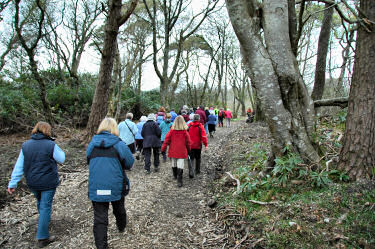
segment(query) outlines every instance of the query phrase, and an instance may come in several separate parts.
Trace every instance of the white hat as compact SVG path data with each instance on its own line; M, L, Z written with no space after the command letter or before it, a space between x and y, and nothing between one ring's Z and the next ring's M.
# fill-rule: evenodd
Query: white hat
M155 121L156 120L155 115L156 114L150 113L148 116L147 120L150 120Z
M140 121L142 122L146 122L147 121L147 117L145 116L141 116Z

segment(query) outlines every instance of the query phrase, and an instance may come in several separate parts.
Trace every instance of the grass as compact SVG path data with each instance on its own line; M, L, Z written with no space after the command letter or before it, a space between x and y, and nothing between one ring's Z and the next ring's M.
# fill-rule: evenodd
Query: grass
M231 205L247 219L251 222L253 228L254 236L258 238L265 238L262 245L266 248L330 248L335 247L358 248L375 248L375 197L374 182L364 182L362 183L355 183L335 184L319 189L300 186L296 188L280 189L272 190L278 200L283 199L278 205L260 205L251 203L247 200L253 197L243 195L236 197L232 197L232 191L222 194L220 200L221 205Z
M310 183L293 184L289 182L285 187L278 187L272 184L254 188L249 193L245 188L240 195L233 196L236 187L223 181L217 183L222 191L219 196L219 205L230 206L236 209L251 225L250 230L254 238L265 238L259 245L266 248L375 248L375 181L351 182L333 182L320 188L312 187ZM246 172L246 167L252 167L248 154L241 153L239 154L232 154L230 162L234 172ZM278 201L278 205L260 205L249 202L249 200L254 200L266 202L271 201ZM252 179L242 178L241 184ZM252 154L257 153L253 149Z

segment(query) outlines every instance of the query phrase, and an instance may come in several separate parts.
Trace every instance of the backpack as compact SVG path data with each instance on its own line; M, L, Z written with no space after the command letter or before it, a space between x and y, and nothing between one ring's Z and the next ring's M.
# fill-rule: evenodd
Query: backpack
M201 130L200 125L198 125L199 136L201 139ZM190 127L193 125L188 125L187 133L188 132L189 134L190 128ZM202 138L200 142L201 142L201 148L202 146Z
M97 157L106 157L117 158L120 163L121 166L121 170L123 174L123 192L124 196L128 195L128 194L130 190L130 182L128 177L124 170L124 164L125 162L121 159L120 155L116 149L115 150L114 145L118 143L116 143L109 147L104 147L104 142L103 140L101 144L99 147L95 146L90 154L87 158L87 164L89 164L91 159Z
M225 112L224 111L220 111L218 115L219 117L224 118L225 116Z

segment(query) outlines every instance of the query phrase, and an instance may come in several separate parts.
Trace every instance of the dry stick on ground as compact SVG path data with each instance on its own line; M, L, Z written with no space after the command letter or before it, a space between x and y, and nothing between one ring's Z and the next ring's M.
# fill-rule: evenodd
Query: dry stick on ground
M236 178L229 172L226 172L226 174L228 174L231 178L237 182L237 188L236 192L233 193L233 195L241 193L240 192L240 181Z
M253 243L251 248L253 248L260 242L264 240L264 238L260 238L262 239L258 239L254 244Z
M253 200L247 200L250 202L255 203L261 205L276 205L280 203L276 201L266 202L259 201Z
M236 246L231 249L236 249L237 248L247 239L248 235L247 233Z

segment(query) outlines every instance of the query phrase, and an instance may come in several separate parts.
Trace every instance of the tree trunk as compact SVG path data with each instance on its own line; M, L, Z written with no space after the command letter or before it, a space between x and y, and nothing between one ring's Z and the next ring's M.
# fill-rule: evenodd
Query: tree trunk
M312 137L313 125L313 115L314 107L299 72L296 57L292 52L288 24L288 0L279 1L263 0L263 26L257 18L256 14L259 10L254 11L254 6L259 7L257 1L237 0L226 0L229 16L236 34L243 50L244 62L249 71L252 82L256 88L259 99L263 108L270 131L274 140L272 151L274 156L281 156L285 147L299 154L307 162L317 163L320 158L314 146ZM261 25L263 27L265 44L260 34Z
M372 24L367 26L371 33L367 32L362 25L359 25L358 36L356 44L356 49L353 75L349 97L348 110L345 134L343 142L343 146L340 155L339 168L347 172L352 179L356 179L368 177L374 177L375 157L375 88L374 79L375 75L375 26ZM361 0L360 4L360 8L366 16L360 16L360 18L368 18L368 20L375 20L375 1L365 1Z
M121 83L122 85L121 78L121 60L117 42L116 43L116 49L115 53L114 64L112 82L110 85L109 92L109 96L108 107L107 116L110 117L114 117L116 111L117 103L118 98L117 97L119 93L121 97ZM116 92L116 88L117 86L117 90Z
M318 43L318 49L316 66L315 75L315 80L313 90L311 96L312 100L318 100L322 98L324 90L325 85L326 63L327 56L330 39L331 27L333 12L333 5L326 2L325 7L324 16Z
M99 72L98 83L96 87L88 123L87 126L87 134L86 141L90 140L93 134L95 134L98 127L100 123L107 113L109 92L109 88L111 81L112 77L112 73L116 49L117 43L117 38L119 27L118 19L121 17L121 12L122 0L109 0L109 11L106 22L105 27L105 33L104 44Z

